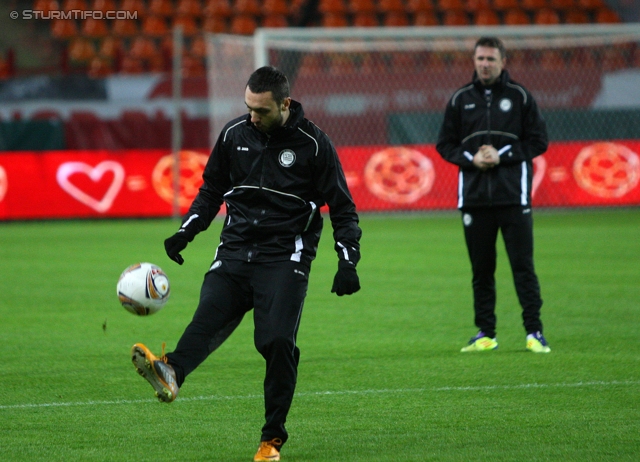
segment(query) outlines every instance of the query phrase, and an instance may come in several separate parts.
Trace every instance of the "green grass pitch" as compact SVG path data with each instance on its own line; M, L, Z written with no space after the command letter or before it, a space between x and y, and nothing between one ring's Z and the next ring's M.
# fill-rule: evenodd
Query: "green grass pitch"
M538 355L526 352L521 318L502 241L498 245L498 351L463 355L458 351L476 331L473 325L469 267L458 213L361 216L363 259L358 267L363 290L351 297L337 297L329 291L337 265L328 218L311 280L298 340L301 352L298 387L288 422L290 438L282 453L282 461L298 461L637 461L640 455L640 209L535 212L536 265L545 303L541 313L552 354ZM164 255L163 240L178 228L175 220L124 220L0 223L0 461L250 461L255 451L263 421L262 383L265 363L253 347L251 318L249 314L231 338L186 380L177 401L169 405L156 401L148 384L136 374L128 356L132 343L142 342L158 353L164 340L171 351L195 309L202 276L212 259L221 226L219 219L183 253L186 263L179 267ZM133 316L120 307L115 292L116 279L125 267L138 261L156 262L168 273L172 284L171 300L161 312L145 319Z

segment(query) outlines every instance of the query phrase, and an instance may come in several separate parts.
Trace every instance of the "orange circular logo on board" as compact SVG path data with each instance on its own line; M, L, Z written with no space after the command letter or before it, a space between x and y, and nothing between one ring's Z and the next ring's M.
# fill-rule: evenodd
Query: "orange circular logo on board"
M609 142L594 144L583 148L575 159L573 166L573 174L579 186L586 191L595 196L606 198L615 198L622 197L637 186L640 176L640 160L637 154L625 146Z
M431 160L420 152L416 150L404 147L392 147L376 153L370 158L365 167L364 175L366 184L369 190L376 196L387 201L400 204L407 204L415 202L430 191L435 179L435 172Z
M180 207L188 207L196 196L203 181L202 175L208 159L207 155L193 151L180 151L179 156L179 196L178 203ZM156 165L152 173L152 183L155 190L162 199L169 203L173 203L174 193L173 177L174 163L174 154L169 154L161 158Z

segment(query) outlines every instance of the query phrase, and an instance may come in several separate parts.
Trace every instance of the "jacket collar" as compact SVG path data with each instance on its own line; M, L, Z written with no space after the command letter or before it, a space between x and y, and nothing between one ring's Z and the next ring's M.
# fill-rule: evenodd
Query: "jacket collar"
M485 88L493 90L501 89L505 87L510 78L507 70L503 69L500 75L494 84L487 87L484 86L479 79L476 70L473 74L472 82L476 89L483 92Z

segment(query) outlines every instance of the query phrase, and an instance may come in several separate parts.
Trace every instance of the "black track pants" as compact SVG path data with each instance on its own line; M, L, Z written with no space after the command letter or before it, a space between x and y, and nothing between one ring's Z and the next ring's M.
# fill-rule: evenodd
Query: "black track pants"
M307 292L309 268L302 264L292 261L265 263L249 263L241 261L217 261L206 275L202 286L199 305L191 322L180 339L174 352L167 354L168 361L176 371L178 385L182 385L185 378L216 349L222 344L239 324L246 312L254 308L254 344L266 361L266 371L264 385L266 422L262 430L262 441L277 438L287 441L288 436L284 425L291 405L296 385L299 354L296 339L304 301Z
M473 277L472 281L474 300L475 322L477 327L491 337L495 336L497 322L495 313L496 299L495 273L497 256L496 245L498 230L502 233L511 267L517 295L523 311L523 324L527 333L542 331L542 324L540 320L540 309L542 305L539 283L534 269L533 250L533 226L532 211L530 207L509 206L505 207L477 208L462 210L465 239L472 267Z

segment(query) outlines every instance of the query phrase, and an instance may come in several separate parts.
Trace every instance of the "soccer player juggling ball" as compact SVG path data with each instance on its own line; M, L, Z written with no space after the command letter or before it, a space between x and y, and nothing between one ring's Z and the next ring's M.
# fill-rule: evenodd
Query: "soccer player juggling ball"
M144 344L138 343L132 347L132 360L138 372L152 385L161 401L170 402L175 399L186 377L214 351L234 330L247 312L253 309L255 346L266 361L266 374L264 382L265 420L255 461L280 459L280 450L288 437L285 424L295 390L300 352L296 340L302 310L307 291L311 262L315 258L323 224L320 208L328 204L338 260L338 268L331 291L339 296L352 294L361 289L356 267L360 258L359 243L361 235L357 213L336 151L329 137L305 117L301 104L291 98L288 79L280 70L266 66L253 71L246 86L244 98L249 113L227 123L220 134L203 173L204 182L176 234L165 240L167 255L179 264L184 263L181 253L197 234L207 229L224 201L227 211L215 256L202 284L199 303L192 320L185 330L174 351L157 357Z

